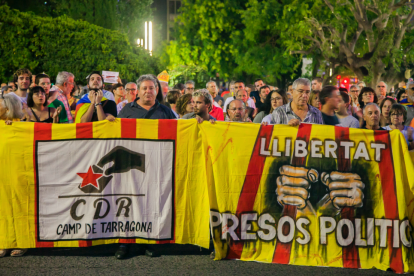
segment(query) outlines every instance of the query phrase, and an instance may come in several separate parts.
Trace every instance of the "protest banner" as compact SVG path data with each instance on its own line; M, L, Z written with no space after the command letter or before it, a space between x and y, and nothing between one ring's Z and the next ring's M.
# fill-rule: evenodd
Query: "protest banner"
M215 247L216 259L234 259L282 264L392 270L398 273L414 272L412 237L414 209L414 166L403 135L398 131L375 131L319 125L303 124L297 127L218 122L197 124L195 120L144 120L118 119L114 122L100 122L66 125L31 123L15 123L11 126L0 123L0 248L78 247L120 242L141 243L183 243L196 244L207 248L209 244L209 223Z
M80 124L51 124L13 123L12 127L0 122L0 248L71 247L80 247L111 243L188 243L209 247L209 232L208 195L206 185L198 185L205 179L203 160L186 149L200 144L197 125L189 121L147 120L117 119L116 122L99 122Z
M414 198L413 194L414 170L404 137L399 131L374 131L319 125L302 124L299 128L280 125L268 126L231 124L214 126L202 123L201 129L204 136L204 150L207 154L207 172L210 197L211 228L216 252L216 259L231 259L296 265L387 269L400 273L413 271L412 229L414 209Z

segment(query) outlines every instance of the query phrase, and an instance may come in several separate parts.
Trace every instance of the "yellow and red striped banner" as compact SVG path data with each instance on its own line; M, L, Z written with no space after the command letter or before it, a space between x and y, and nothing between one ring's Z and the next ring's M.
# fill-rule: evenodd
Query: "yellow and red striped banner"
M414 180L414 167L403 136L399 131L374 131L318 125L303 124L298 128L279 125L269 126L230 124L201 124L201 130L205 138L204 149L207 153L207 173L209 180L211 223L217 259L231 259L297 265L363 268L391 269L398 273L414 271L413 263L412 230L414 210L413 184Z
M100 122L77 124L14 123L11 127L0 122L0 248L73 247L81 247L112 243L188 243L209 247L209 223L216 250L216 259L234 259L282 264L392 270L398 273L414 271L412 236L414 217L414 166L403 135L398 131L374 131L317 125L302 124L298 128L280 125L272 126L220 122L213 124L206 122L198 124L193 120L144 120L118 119L114 122ZM39 143L62 141L68 154L53 156L58 160L72 162L71 151L78 151L70 141L104 141L110 140L169 141L174 142L173 175L173 233L170 239L121 238L60 240L49 241L40 238L39 203L39 173L47 164L39 162L37 154ZM86 153L83 159L93 158Z
M197 151L188 151L188 149L201 147L201 142L198 138L198 126L191 121L118 119L114 122L102 122L70 124L15 123L11 126L4 125L4 121L0 121L0 221L0 248L72 247L82 247L113 243L165 243L194 244L209 248L208 211L208 194L206 185L199 185L204 182L205 175L199 173L203 168L203 160L197 156L192 155ZM38 240L38 186L36 172L35 147L38 141L68 140L68 147L70 147L69 141L78 139L89 140L104 140L109 138L124 139L168 140L174 141L175 148L174 181L174 220L173 237L169 240L125 239L106 239L44 242ZM56 156L56 159L70 160L70 151L76 151L76 148L67 148L67 156Z

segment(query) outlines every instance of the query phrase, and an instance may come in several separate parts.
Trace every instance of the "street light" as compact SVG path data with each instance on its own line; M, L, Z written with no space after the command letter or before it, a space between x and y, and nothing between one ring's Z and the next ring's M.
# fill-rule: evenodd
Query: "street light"
M148 23L146 20L145 25L145 48L147 51L148 47Z
M149 52L152 57L152 21L149 21Z

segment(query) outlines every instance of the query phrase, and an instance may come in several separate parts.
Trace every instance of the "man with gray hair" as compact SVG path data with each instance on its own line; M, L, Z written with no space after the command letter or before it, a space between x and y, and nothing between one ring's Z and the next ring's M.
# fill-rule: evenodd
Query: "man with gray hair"
M130 82L126 84L125 89L126 95L126 99L118 104L117 107L117 113L119 114L123 107L127 104L132 102L136 100L137 94L137 87L136 83L132 82Z
M365 87L366 87L366 86L365 82L361 81L359 82L357 83L359 84L357 84L360 89L360 90Z
M386 97L387 91L387 85L384 81L380 81L377 85L377 91L378 103L379 103Z
M366 124L364 128L364 129L373 130L386 130L380 126L379 122L380 118L380 110L379 106L375 103L367 103L363 108L363 117Z
M160 104L156 98L157 94L157 80L150 75L142 75L137 81L138 96L137 100L135 100L125 105L117 117L122 118L147 119L176 119L176 117L170 108L169 108L164 105Z
M203 123L201 122L206 121L215 122L216 118L215 118L208 113L212 110L213 103L213 99L210 93L205 89L201 89L193 93L193 97L192 98L194 102L194 112L189 113L183 116L182 119L190 119L194 118L196 119L198 123Z
M406 127L407 126L410 126L412 119L413 121L414 115L414 83L413 81L409 81L406 86L407 88L406 87L407 98L400 101L400 104L404 105L407 111L407 118L405 122Z
M190 80L186 82L185 85L185 94L192 94L194 92L195 86L195 82L191 80Z
M73 118L71 112L70 106L68 102L68 97L73 89L75 84L74 81L74 76L71 72L61 71L63 72L59 72L56 78L56 84L51 89L51 91L57 89L58 93L57 99L63 103L64 104L69 124L70 123L74 123Z
M311 88L311 83L308 79L304 78L300 78L294 81L293 86L292 101L286 104L275 109L272 114L272 124L285 124L293 126L296 126L303 122L304 123L324 124L323 123L322 113L316 108L308 104Z

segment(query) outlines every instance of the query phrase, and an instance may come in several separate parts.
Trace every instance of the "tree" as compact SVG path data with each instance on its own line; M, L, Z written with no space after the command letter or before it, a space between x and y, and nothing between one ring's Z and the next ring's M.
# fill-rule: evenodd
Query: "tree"
M331 69L335 70L336 66L342 66L352 71L360 80L364 79L374 87L381 79L390 84L395 84L404 79L404 72L413 62L414 54L412 50L414 39L414 16L413 3L407 0L295 0L284 6L284 28L282 32L282 38L289 51L293 54L320 56L327 63L326 74Z
M267 1L237 0L184 0L180 11L181 15L177 18L174 37L178 39L170 42L165 59L171 69L182 65L202 67L212 76L218 73L226 79L235 78L241 78L252 81L254 77L260 77L272 82L279 80L290 79L299 64L298 59L287 54L281 46L280 35L280 24L271 24L278 21L283 11L283 7L280 3L275 6L267 5Z
M0 43L0 77L2 81L9 80L13 73L19 68L29 68L34 73L45 72L51 76L56 76L58 72L63 70L73 72L77 82L82 82L89 73L94 70L110 70L119 72L122 78L134 80L140 75L149 73L156 74L160 71L158 67L158 59L150 56L148 52L129 43L127 36L123 33L102 28L83 21L79 21L63 16L55 18L35 16L31 14L11 9L7 6L0 6L0 31L2 35L2 43Z
M56 17L65 15L77 20L83 20L96 25L109 29L118 30L127 34L131 43L136 41L137 38L144 37L144 22L152 19L152 12L151 5L154 0L78 0L74 1L60 0L0 0L0 3L8 4L11 8L26 12L32 12L37 15L42 16Z

